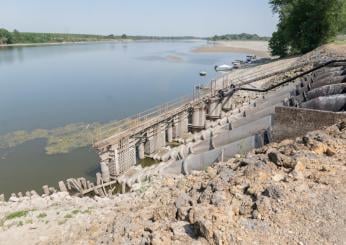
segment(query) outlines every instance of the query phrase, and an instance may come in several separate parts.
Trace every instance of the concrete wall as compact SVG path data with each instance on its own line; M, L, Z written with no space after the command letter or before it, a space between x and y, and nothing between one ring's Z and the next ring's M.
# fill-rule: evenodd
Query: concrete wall
M323 128L323 127L332 125L342 120L346 120L346 113L344 112L334 113L336 112L322 111L290 107L276 107L275 111L274 120L273 135L274 141L279 141L288 138L302 136L308 132L311 131Z

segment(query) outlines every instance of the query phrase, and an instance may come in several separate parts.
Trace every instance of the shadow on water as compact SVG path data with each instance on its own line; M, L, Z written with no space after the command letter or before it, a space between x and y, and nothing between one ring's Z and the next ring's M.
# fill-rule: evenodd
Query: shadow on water
M30 190L35 190L41 193L43 185L48 184L46 185L57 187L58 181L70 178L86 177L88 180L95 181L95 175L98 170L98 155L89 147L81 148L74 150L67 154L63 154L47 155L44 148L46 144L46 140L42 139L38 139L20 145L14 148L8 149L0 149L0 193L4 193L7 197L12 193L24 192Z

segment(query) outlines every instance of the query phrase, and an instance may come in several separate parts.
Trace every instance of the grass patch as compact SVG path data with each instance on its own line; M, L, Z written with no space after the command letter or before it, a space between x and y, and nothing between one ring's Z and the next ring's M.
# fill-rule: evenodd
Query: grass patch
M73 215L71 214L67 214L63 217L66 219L69 219L73 217Z
M77 210L73 210L72 213L73 214L75 215L79 213L81 211Z
M82 211L81 213L84 214L91 214L92 212L92 208L88 208L88 209Z
M47 217L47 214L45 213L41 213L36 217L40 219Z
M25 217L28 213L30 211L16 211L18 212L14 212L7 215L5 219L8 220L17 219L15 218Z

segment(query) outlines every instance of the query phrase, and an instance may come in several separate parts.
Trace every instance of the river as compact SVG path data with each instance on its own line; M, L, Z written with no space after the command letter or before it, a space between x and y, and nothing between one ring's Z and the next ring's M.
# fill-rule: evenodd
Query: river
M0 135L19 130L50 129L78 122L88 123L97 122L106 122L117 120L179 97L192 94L192 90L195 85L206 82L216 76L214 65L228 63L236 59L243 59L246 54L197 53L191 50L202 45L206 41L137 41L135 42L124 42L76 44L49 46L1 48L0 54ZM90 147L80 148L66 154L46 155L44 151L45 140L34 140L12 148L0 149L0 193L22 192L33 189L40 191L42 185L47 184L56 186L57 181L71 177L84 177L92 178L97 169L97 157ZM209 74L204 78L199 77L199 71L205 71Z

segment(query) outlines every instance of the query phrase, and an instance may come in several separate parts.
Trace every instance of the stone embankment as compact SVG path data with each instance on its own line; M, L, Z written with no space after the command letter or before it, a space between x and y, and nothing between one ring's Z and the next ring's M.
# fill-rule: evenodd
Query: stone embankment
M298 244L342 244L346 239L346 147L346 120L327 129L311 132L302 137L271 144L243 155L238 155L227 162L219 163L203 171L196 171L188 176L173 176L169 177L153 176L148 180L136 185L133 192L108 198L72 197L62 192L45 197L25 197L0 204L0 244L189 244L248 244L253 242L283 244L291 243Z

